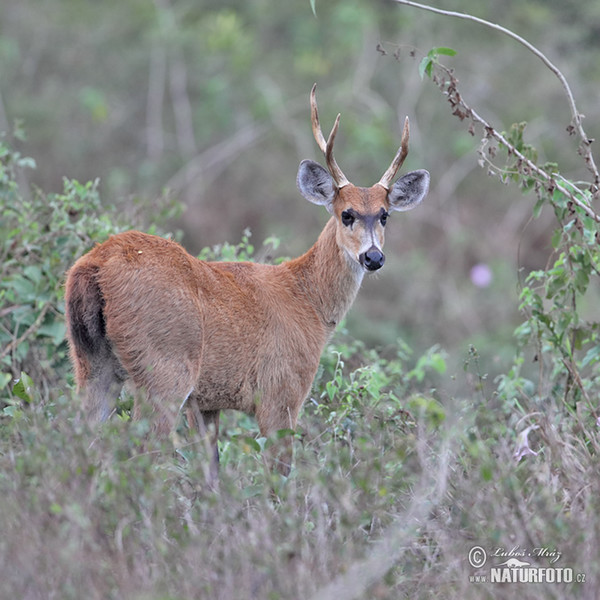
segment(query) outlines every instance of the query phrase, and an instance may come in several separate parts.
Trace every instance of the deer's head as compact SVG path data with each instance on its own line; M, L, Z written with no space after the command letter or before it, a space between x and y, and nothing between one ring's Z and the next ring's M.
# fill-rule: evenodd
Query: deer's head
M425 170L418 170L407 173L391 185L392 181L408 154L409 126L407 117L405 121L400 147L394 159L378 183L369 188L358 187L349 182L335 161L333 147L339 124L340 114L336 119L328 139L324 138L319 122L316 99L316 83L312 89L310 97L312 126L315 139L326 158L327 170L312 160L302 160L298 171L297 184L300 191L307 200L325 207L336 219L336 237L339 247L345 250L349 259L368 271L375 271L381 268L386 260L383 251L385 226L390 212L410 210L420 203L427 193L429 185L429 173Z

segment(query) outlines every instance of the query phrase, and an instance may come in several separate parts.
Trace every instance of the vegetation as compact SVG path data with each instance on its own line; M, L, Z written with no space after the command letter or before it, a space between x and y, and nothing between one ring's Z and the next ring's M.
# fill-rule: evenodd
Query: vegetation
M250 417L224 414L219 490L206 486L206 448L181 422L181 446L149 438L147 421L129 421L129 399L124 395L113 418L98 431L87 427L73 389L64 337L63 275L75 258L112 233L135 225L165 236L181 211L166 193L158 202L138 199L114 207L102 202L101 184L64 179L58 193L29 185L39 168L19 151L25 144L19 127L0 142L0 596L10 598L129 598L139 600L198 598L510 598L594 598L599 592L600 497L598 415L600 344L597 310L600 261L600 216L596 209L600 178L572 89L552 62L549 66L567 97L569 134L578 141L564 159L550 161L544 139L533 141L520 115L512 127L498 127L469 102L470 91L444 63L460 56L436 39L432 49L415 50L414 74L435 83L470 137L481 140L477 155L486 172L532 201L517 200L548 238L547 257L521 265L518 294L500 296L502 282L491 285L496 296L479 296L482 318L497 319L494 331L482 328L460 352L456 336L445 335L437 318L418 344L403 342L396 327L377 344L360 342L351 319L337 333L326 350L295 436L295 467L287 480L265 470L261 454L272 441L258 438ZM206 14L172 3L188 17L184 29L169 2L155 2L159 21L135 1L118 10L135 12L140 32L150 22L151 40L159 38L154 77L170 78L174 120L185 118L177 73L196 42L191 34L198 27L207 33L201 42L215 53L201 68L211 70L214 106L223 98L239 107L238 86L246 85L260 27L249 9L207 10ZM510 552L535 566L572 569L573 583L481 583L475 579L510 557ZM271 259L279 244L274 237L256 251L246 231L240 243L197 249L203 259ZM173 123L173 141L179 152L176 169L192 168L203 136L217 136L213 113L195 140L184 137L185 123ZM300 40L313 30L303 21L293 28L295 68L314 76L308 64L337 60L334 50L307 49ZM359 2L355 13L341 3L332 8L310 1L304 8L317 27L369 14ZM159 172L140 166L130 185L150 190L142 173L163 182L170 167L158 132L147 150ZM108 103L98 88L81 88L79 100L95 120L109 119ZM377 54L398 70L405 54L397 43L381 42ZM275 114L273 95L256 100L255 113ZM238 130L255 140L264 135L266 120ZM279 7L260 26L275 29L287 20ZM233 61L241 81L219 69L224 56ZM485 185L489 195L503 194L505 188L490 178ZM487 552L487 563L477 569L473 547ZM348 115L353 135L371 135ZM412 256L408 273L418 278L419 256ZM431 290L417 281L409 299ZM532 1L526 9L539 16L546 9ZM510 310L493 312L502 301L513 304ZM270 173L260 184L280 185ZM533 45L533 58L549 62ZM457 239L457 253L471 247ZM395 6L393 10L409 15L412 9ZM0 50L10 56L10 40ZM238 178L252 178L242 167ZM536 244L521 239L528 251Z

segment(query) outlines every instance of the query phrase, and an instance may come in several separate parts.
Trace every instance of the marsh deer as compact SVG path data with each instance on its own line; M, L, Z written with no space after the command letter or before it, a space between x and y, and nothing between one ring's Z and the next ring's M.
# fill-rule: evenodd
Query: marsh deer
M217 440L219 411L233 408L255 416L262 436L296 426L299 410L308 394L326 342L351 305L366 272L379 270L384 264L384 231L390 211L406 211L419 204L428 191L429 173L424 170L412 171L391 184L408 152L409 126L406 118L399 151L379 181L369 189L351 185L336 162L333 150L340 114L326 141L319 123L314 86L310 95L312 130L317 143L325 156L327 169L309 159L301 161L296 181L301 194L311 202L325 207L331 216L314 245L304 255L275 266L248 262L204 262L192 256L174 241L135 231L114 235L79 259L68 272L66 283L66 315L70 348L78 388L83 392L84 410L93 422L107 419L126 380L136 389L134 415L139 415L141 399L152 407L155 430L170 433L183 406L191 425L206 433L210 428L215 468L218 461ZM279 442L272 458L281 473L289 474L293 444L289 436Z

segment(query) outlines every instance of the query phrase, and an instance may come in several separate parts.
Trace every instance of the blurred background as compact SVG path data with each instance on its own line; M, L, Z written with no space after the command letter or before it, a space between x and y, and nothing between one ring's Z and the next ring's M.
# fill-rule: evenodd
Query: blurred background
M508 130L513 122L527 121L526 140L537 148L541 159L559 162L564 174L576 179L584 167L566 130L571 118L561 85L536 57L510 39L474 23L439 16L384 0L316 0L316 17L309 1L283 2L264 0L2 0L0 7L0 130L10 132L19 120L28 136L20 150L37 161L29 183L48 192L61 191L63 176L83 181L99 178L103 201L128 209L145 206L144 222L156 220L151 208L166 189L185 206L182 216L162 226L183 231L182 243L192 252L226 241L237 243L247 227L260 256L262 241L272 235L281 239L276 256L302 254L316 239L328 214L304 201L294 186L298 163L306 157L324 162L311 133L308 94L316 80L322 128L328 132L338 111L342 116L335 156L351 182L368 187L378 180L397 150L404 115L411 119L411 151L403 169L427 168L433 177L429 197L416 211L392 216L387 232L385 270L366 280L346 323L351 334L384 351L401 337L418 352L438 343L449 353L451 367L460 373L471 344L478 348L481 371L493 376L507 368L514 354L513 330L518 323L518 284L528 271L547 264L554 218L549 212L531 220L535 198L491 178L476 164L480 135L471 136L431 80L419 78L418 62L433 47L452 47L458 54L441 60L454 69L466 101L499 130ZM455 0L443 3L445 9L464 11L506 26L538 46L568 77L590 136L598 137L600 62L600 4L569 0Z

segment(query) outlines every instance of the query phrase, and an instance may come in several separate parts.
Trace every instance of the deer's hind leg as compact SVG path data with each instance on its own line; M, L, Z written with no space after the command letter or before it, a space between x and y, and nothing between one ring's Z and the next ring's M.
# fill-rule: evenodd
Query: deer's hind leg
M181 410L186 404L191 393L191 388L186 389L179 387L173 390L171 394L167 395L141 386L134 386L133 393L134 402L133 415L133 420L138 420L145 417L150 421L151 431L159 437L166 438L173 434L177 426Z
M161 437L168 437L174 429L181 412L192 392L199 367L198 362L178 353L173 353L168 356L162 355L159 350L146 339L134 346L131 342L126 344L120 339L117 345L121 361L131 378L131 386L134 398L133 418L137 420L143 417L148 418L153 432Z
M109 344L106 340L96 353L81 359L86 364L86 369L79 368L76 372L76 377L78 390L83 393L83 409L89 422L94 424L106 421L114 409L127 375Z

